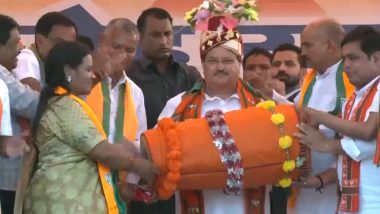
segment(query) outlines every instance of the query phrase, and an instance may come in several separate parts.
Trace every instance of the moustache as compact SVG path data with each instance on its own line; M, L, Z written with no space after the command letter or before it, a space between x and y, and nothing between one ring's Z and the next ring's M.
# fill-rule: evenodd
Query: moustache
M216 76L220 74L227 75L228 75L228 72L227 72L223 70L220 70L216 71L217 72L213 75Z
M277 79L281 79L282 77L289 78L289 76L285 71L281 70L280 70L274 78Z

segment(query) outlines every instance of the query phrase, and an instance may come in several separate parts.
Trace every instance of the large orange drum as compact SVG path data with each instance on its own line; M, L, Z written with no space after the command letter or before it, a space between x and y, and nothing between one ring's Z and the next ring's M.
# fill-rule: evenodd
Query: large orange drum
M251 108L225 113L225 120L235 141L235 143L241 155L244 169L244 187L255 187L268 184L277 184L280 179L284 178L285 174L282 167L286 157L285 151L279 147L280 129L270 119L272 113L261 108L253 107ZM181 176L177 184L177 190L198 189L224 189L227 177L226 168L222 163L218 149L215 147L208 123L206 119L191 119L183 122L175 123L175 128L178 134L178 139L180 143L181 159L181 167L180 172ZM163 177L168 171L168 166L167 155L168 151L167 140L167 134L159 125L156 128L146 131L143 136L141 146L144 153L156 164L161 168L161 174L157 182L161 182ZM285 120L283 128L287 135L292 136L297 130L298 116L293 106L289 105L280 105L275 108L275 113L281 113L285 116ZM295 138L289 152L291 159L296 160L300 153L300 145ZM295 170L291 174L292 179L296 179L299 171Z

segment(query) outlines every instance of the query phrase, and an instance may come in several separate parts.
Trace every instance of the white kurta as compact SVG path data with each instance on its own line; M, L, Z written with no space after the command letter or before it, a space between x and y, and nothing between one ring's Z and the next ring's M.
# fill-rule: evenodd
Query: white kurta
M204 199L204 206L206 214L229 214L233 213L237 214L241 214L245 213L244 198L243 194L235 196L225 195L222 189L213 190L204 190L202 191ZM227 112L241 109L241 106L239 98L237 94L235 94L228 98L224 100L220 98L216 97L212 97L205 95L202 105L201 117L204 117L205 113L210 110L219 109L224 112ZM174 112L176 108L181 102L181 98L184 93L182 93L169 100L160 115L158 120L167 117L171 117ZM176 194L176 213L180 214L180 207L181 209L180 198L178 192ZM266 205L266 210L269 210L269 202L267 207ZM266 201L269 201L268 197L266 195ZM266 213L270 213L266 211Z
M136 110L138 125L135 142L136 145L139 149L140 137L143 132L147 130L147 124L146 113L144 103L144 98L142 90L131 80L124 74L118 83L111 89L111 78L108 79L110 92L110 98L111 102L110 107L110 115L109 134L108 138L110 142L114 143L115 132L116 130L115 124L117 113L117 108L119 93L119 89L120 85L125 83L130 85L133 98Z
M41 82L41 78L40 65L36 56L32 50L27 48L24 49L22 49L17 57L18 61L17 62L17 67L11 72L15 75L16 79L21 80L28 78L33 78Z
M380 214L380 187L379 183L380 179L380 168L376 166L373 162L373 158L375 154L376 146L376 139L369 141L364 141L352 138L345 136L341 141L342 147L346 154L356 161L361 161L360 168L359 198L359 210L358 214ZM367 120L370 112L379 112L379 84L378 86L378 90L370 107L366 113L365 120ZM354 109L358 104L365 94L367 90L377 78L356 92L356 96L353 108ZM341 185L342 179L342 156L339 156L337 169L339 181Z
M334 214L337 206L337 184L332 184L326 185L321 194L314 189L316 188L300 188L296 203L295 209L288 210L288 214ZM322 74L317 74L316 79L309 102L307 106L308 107L326 112L334 110L336 103L337 92L336 87L336 74L340 61L330 67ZM316 152L312 152L311 156L312 162L311 167L311 175L316 175L328 169L336 166L337 156L332 154ZM334 138L335 132L332 130L324 126L319 126L320 130L330 139Z

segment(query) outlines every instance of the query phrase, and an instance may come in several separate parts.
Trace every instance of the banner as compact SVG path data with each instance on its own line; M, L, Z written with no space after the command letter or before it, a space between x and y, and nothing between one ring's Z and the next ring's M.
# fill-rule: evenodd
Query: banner
M200 67L199 46L199 36L188 27L183 19L185 12L199 5L203 0L83 0L79 1L69 0L0 0L0 13L13 17L21 26L22 39L26 45L34 42L34 26L40 16L51 11L60 11L71 18L77 25L80 34L90 37L96 45L98 39L98 35L112 18L125 17L135 22L142 11L150 7L160 7L166 9L174 18L174 55L176 59ZM279 44L287 42L299 45L300 34L305 25L318 18L327 17L334 18L343 25L347 31L358 25L372 25L380 30L380 0L264 0L258 0L257 5L259 9L259 21L255 23L243 23L239 28L243 36L245 53L249 51L252 47L257 46L272 50Z

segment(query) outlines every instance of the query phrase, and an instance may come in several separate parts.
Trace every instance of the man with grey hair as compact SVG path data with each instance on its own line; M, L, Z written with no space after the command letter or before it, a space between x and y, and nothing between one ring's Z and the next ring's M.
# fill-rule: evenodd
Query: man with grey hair
M136 25L128 19L124 18L117 18L110 21L101 35L99 47L95 51L93 55L94 61L94 69L100 81L95 85L91 93L86 99L88 103L98 117L103 123L103 127L108 136L109 141L112 143L122 142L124 138L134 143L138 148L141 134L147 129L146 116L144 104L144 97L140 88L126 76L126 72L125 68L128 67L135 55L138 38L138 31ZM117 176L116 171L114 177L119 178L122 183L126 181L124 176Z
M350 84L346 75L343 69L341 43L345 34L343 27L336 20L327 18L314 21L307 25L302 32L301 37L301 43L302 55L312 69L305 75L299 96L294 99L294 103L303 106L327 112L334 115L340 115L343 101L352 94L354 87ZM304 175L299 182L294 181L293 184L300 190L292 195L295 205L294 209L288 209L290 214L316 214L335 213L337 206L337 178L336 167L337 155L317 152L312 151L310 155L311 167L308 171L301 169L301 173ZM278 102L284 103L288 102L286 98L276 93L269 87L258 88L267 96ZM338 134L324 126L319 126L319 129L327 138L334 139Z
M145 99L145 105L147 116L147 127L152 128L157 124L157 120L160 113L169 99L180 93L191 89L194 84L201 76L195 67L176 61L173 56L174 31L173 30L173 19L169 12L161 8L152 7L145 10L141 13L137 20L137 25L140 35L139 43L143 54L137 59L133 60L129 68L128 77L132 79L143 91ZM154 203L148 204L140 202L132 202L129 210L131 214L148 214L152 213L161 214L174 214L174 196L169 200L162 200Z

